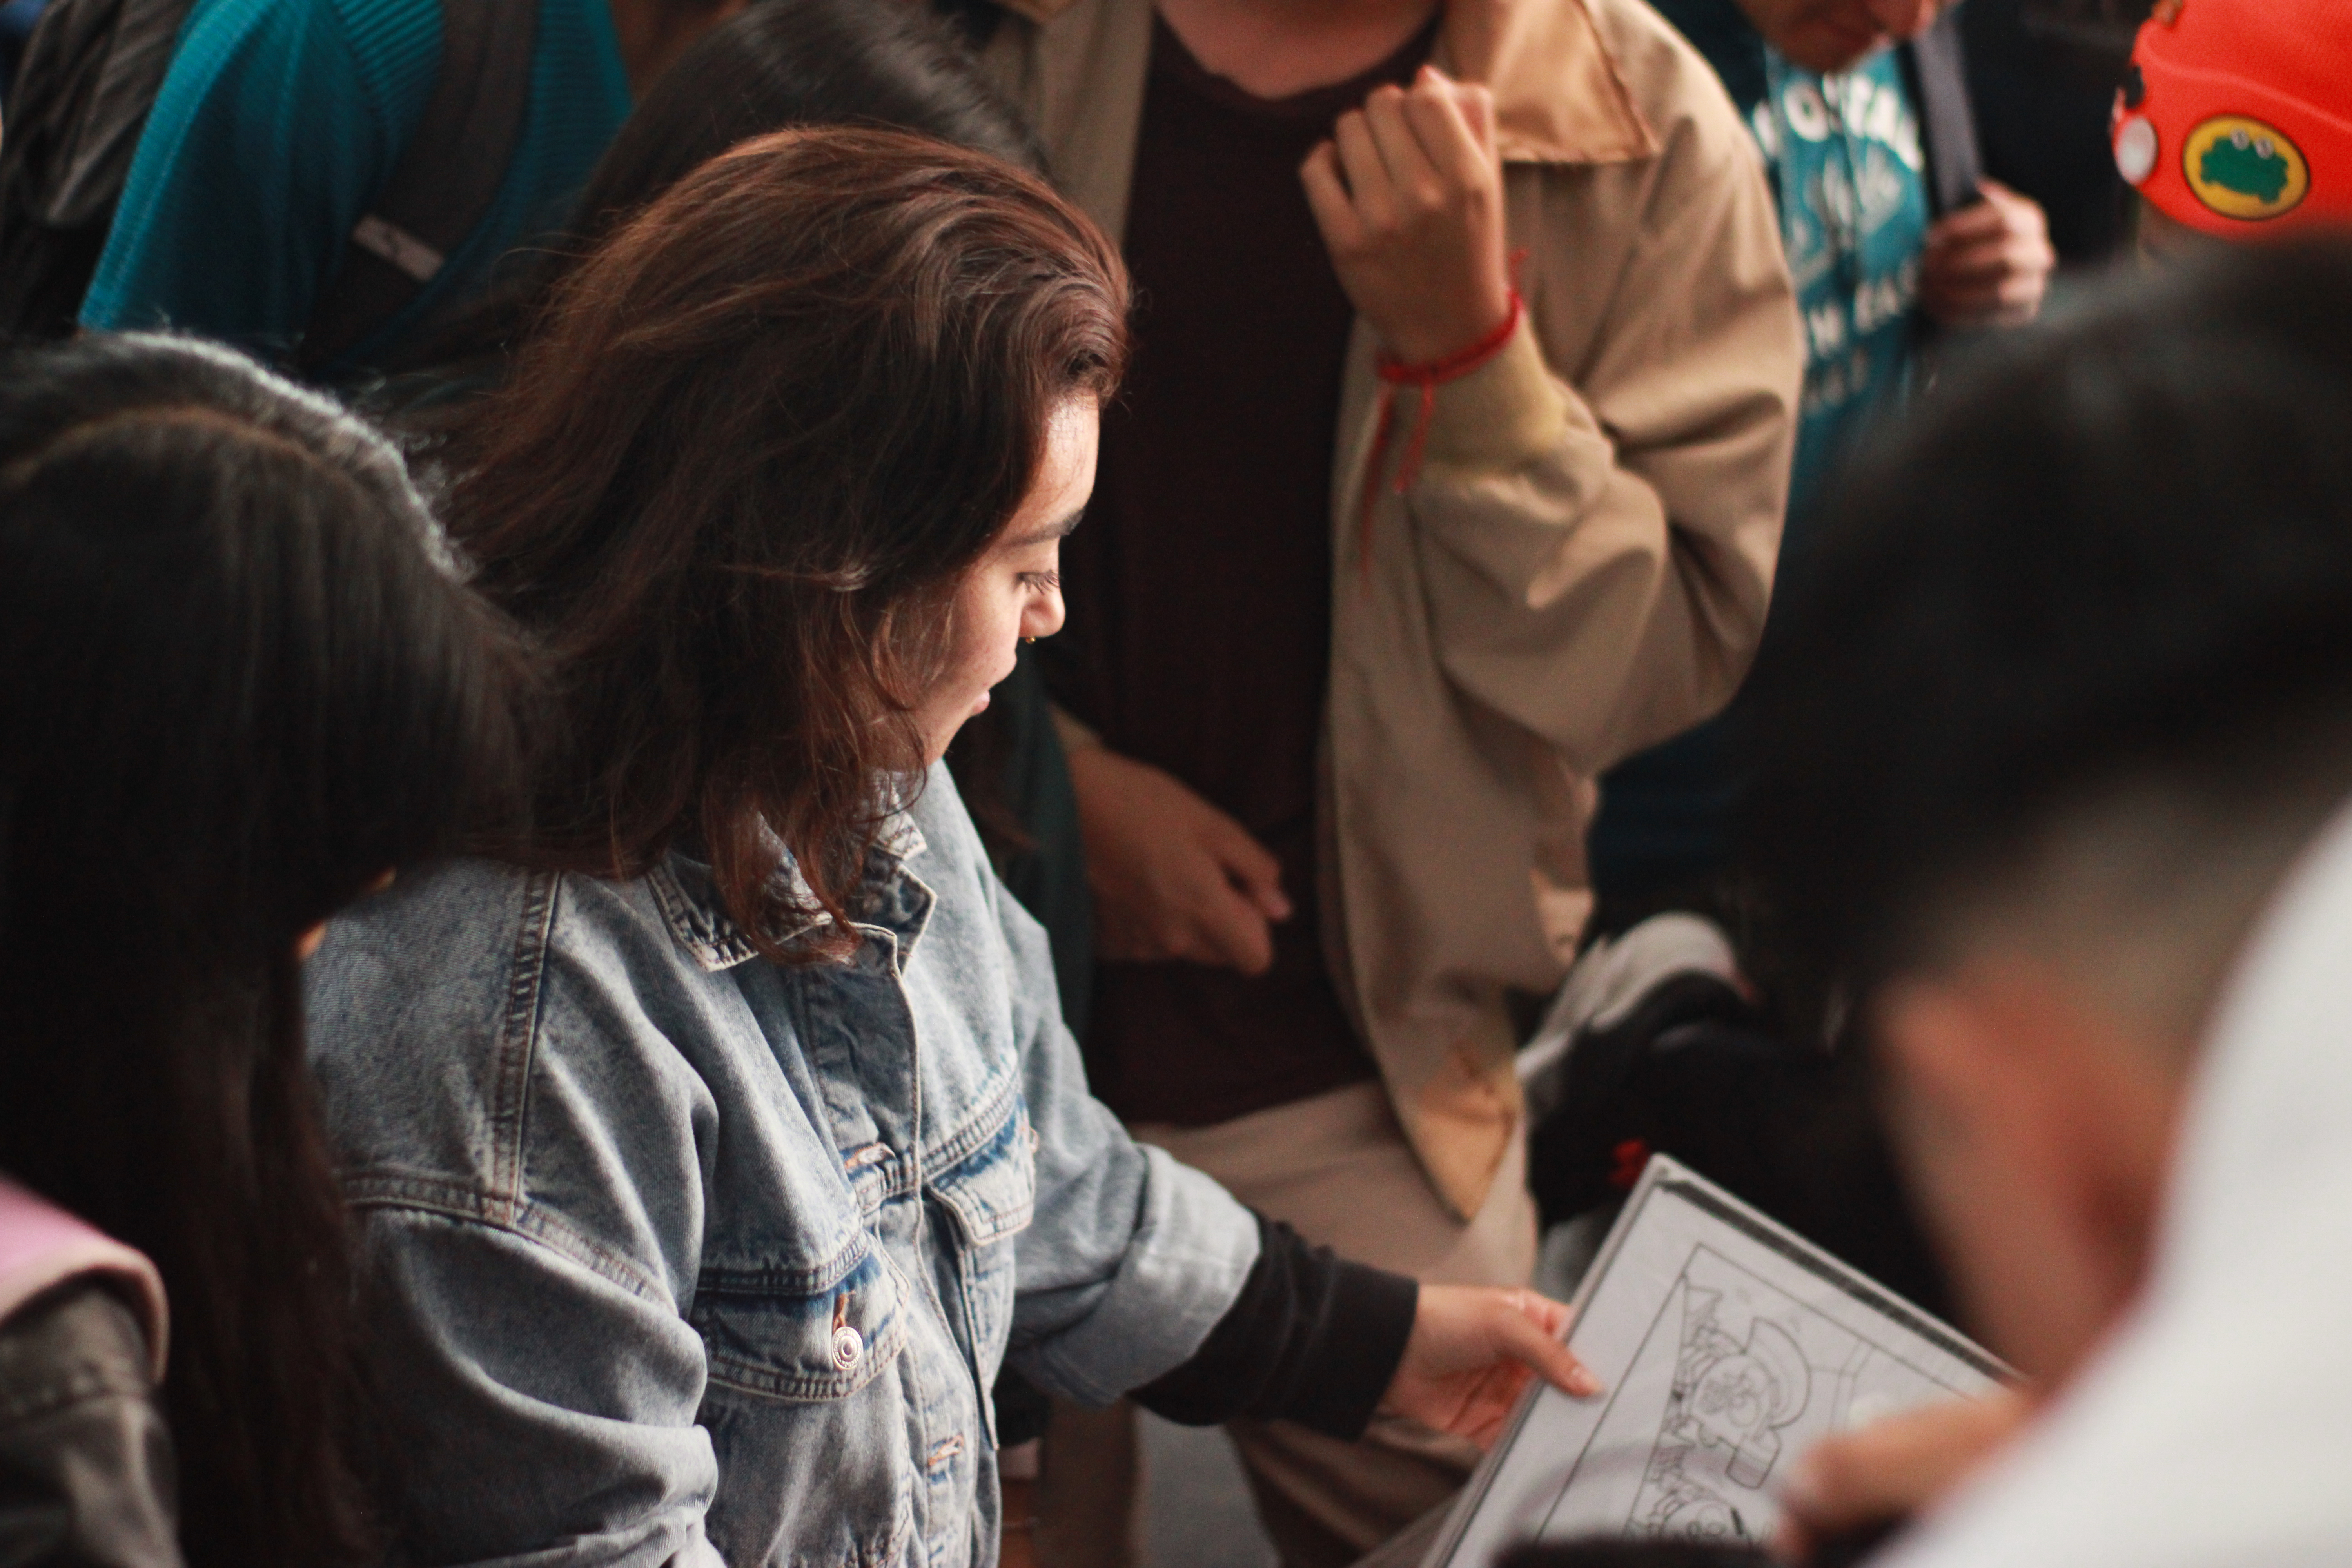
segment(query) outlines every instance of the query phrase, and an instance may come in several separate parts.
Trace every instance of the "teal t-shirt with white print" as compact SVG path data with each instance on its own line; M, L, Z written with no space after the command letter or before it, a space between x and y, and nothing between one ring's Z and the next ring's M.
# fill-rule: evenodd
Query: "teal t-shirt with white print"
M1916 343L1920 259L1931 219L1918 116L1897 57L1885 49L1848 71L1827 77L1795 67L1767 48L1764 60L1766 93L1747 108L1748 122L1772 172L1785 247L1803 322L1807 359L1790 510L1794 528L1820 501L1825 481L1873 419L1899 402L1909 383Z

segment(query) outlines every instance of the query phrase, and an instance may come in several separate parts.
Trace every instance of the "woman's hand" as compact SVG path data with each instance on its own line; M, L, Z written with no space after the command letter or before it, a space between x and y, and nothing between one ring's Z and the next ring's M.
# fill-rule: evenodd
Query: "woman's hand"
M1530 1290L1423 1284L1404 1357L1381 1405L1381 1413L1404 1415L1488 1448L1497 1439L1529 1379L1538 1374L1568 1394L1583 1398L1601 1392L1600 1381L1570 1352L1561 1341L1570 1319L1570 1309Z
M1910 1516L1947 1493L2013 1436L2032 1414L2031 1401L2016 1391L2001 1390L1986 1396L1937 1402L1822 1441L1802 1457L1782 1493L1783 1519L1771 1546L1775 1555L1790 1562L1803 1563L1829 1540L1882 1527Z
M1073 750L1068 758L1095 901L1099 957L1114 961L1190 961L1260 975L1273 963L1272 922L1287 919L1293 909L1280 889L1280 863L1238 823L1164 771L1097 745Z
M1920 302L1932 317L1948 325L2013 324L2032 320L2044 301L2056 258L2042 210L2032 199L1988 179L1979 185L1984 200L1947 215L1930 228L1922 258Z
M1492 99L1484 86L1459 84L1425 66L1407 90L1389 84L1374 89L1361 109L1339 116L1333 139L1318 145L1300 171L1307 194L1344 290L1394 357L1408 363L1428 363L1475 345L1502 324L1509 313L1510 283Z

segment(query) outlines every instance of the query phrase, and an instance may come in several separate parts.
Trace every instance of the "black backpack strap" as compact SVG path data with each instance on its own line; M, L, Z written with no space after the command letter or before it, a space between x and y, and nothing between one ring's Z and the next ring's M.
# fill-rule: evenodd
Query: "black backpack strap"
M1976 202L1984 172L1975 115L1968 82L1958 6L1948 8L1929 28L1906 47L1915 97L1921 117L1932 215L1938 217Z
M528 112L538 0L441 0L444 42L437 84L416 131L389 180L354 226L341 266L318 300L296 359L300 369L312 374L339 359L416 298L436 276L448 255L479 226L506 178Z

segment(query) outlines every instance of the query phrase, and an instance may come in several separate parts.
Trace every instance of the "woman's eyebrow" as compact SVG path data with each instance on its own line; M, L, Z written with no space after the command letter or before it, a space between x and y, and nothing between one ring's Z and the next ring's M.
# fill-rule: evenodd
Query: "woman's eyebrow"
M1059 521L1044 525L1024 534L1006 541L1004 548L1016 549L1028 547L1066 537L1076 528L1084 518L1086 509L1082 506Z

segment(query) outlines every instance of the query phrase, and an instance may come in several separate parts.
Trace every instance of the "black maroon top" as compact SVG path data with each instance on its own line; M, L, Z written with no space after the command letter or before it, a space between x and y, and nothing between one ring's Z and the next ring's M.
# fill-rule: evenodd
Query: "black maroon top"
M1331 552L1330 479L1340 382L1354 311L1336 279L1297 172L1338 117L1381 82L1407 82L1429 54L1435 22L1381 66L1350 81L1278 100L1257 100L1200 65L1163 22L1155 21L1124 248L1138 289L1137 349L1124 395L1104 416L1099 473L1087 523L1064 546L1069 622L1046 659L1056 699L1119 752L1165 769L1230 815L1277 857L1295 916L1276 929L1274 968L1260 978L1186 963L1107 963L1101 969L1087 1052L1096 1091L1128 1121L1202 1126L1374 1077L1374 1064L1345 1016L1324 963L1317 909L1315 773L1329 658Z

